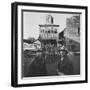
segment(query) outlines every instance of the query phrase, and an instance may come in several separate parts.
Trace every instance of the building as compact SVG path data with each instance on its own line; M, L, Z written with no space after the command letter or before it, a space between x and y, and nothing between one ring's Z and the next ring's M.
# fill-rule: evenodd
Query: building
M70 18L67 18L66 23L66 27L64 31L64 34L66 46L68 49L68 50L73 51L80 51L80 15L74 15Z
M23 42L23 50L26 51L24 50L36 51L41 50L41 42L39 40L35 40L37 41L31 42L29 40L29 43L25 42ZM27 41L28 41L28 40L27 39Z
M47 43L56 44L57 46L58 35L58 31L59 25L54 24L54 20L53 16L49 15L47 15L46 18L46 24L40 24L39 27L40 31L39 38L43 44L49 44Z
M65 44L65 39L64 34L65 28L63 31L59 32L58 37L58 44L63 44L61 45Z

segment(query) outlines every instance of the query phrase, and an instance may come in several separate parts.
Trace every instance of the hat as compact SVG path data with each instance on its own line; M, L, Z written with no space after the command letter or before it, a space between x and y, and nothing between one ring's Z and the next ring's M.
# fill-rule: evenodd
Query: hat
M64 51L67 55L68 52L66 48L65 47L61 47L60 51Z

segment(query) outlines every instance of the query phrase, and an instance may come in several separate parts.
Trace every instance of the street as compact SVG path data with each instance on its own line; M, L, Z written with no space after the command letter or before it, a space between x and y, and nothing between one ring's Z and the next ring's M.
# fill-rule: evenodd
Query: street
M44 68L46 73L45 76L47 75L47 76L55 76L55 75L58 75L57 69L58 69L59 59L53 59L53 55L52 58L49 57L48 60L45 61L45 63L43 64L46 67ZM32 57L31 56L30 57L24 57L24 63L23 63L23 75L24 77L30 77L30 73L31 73L31 65L33 65L33 62L38 62L37 59L35 59L35 56L32 56ZM71 55L68 55L69 58L71 63L72 62L72 66L73 66L73 75L77 75L80 74L80 55L75 55L74 54L73 55L71 54ZM35 71L34 68L32 70ZM36 67L38 63L36 64ZM37 68L39 67L39 65L38 66ZM40 65L41 66L41 64ZM43 58L43 57L42 57ZM40 60L39 60L40 61ZM41 61L42 62L42 61ZM44 64L45 64L45 65ZM42 67L43 68L43 67ZM37 71L38 72L38 71ZM42 72L42 71L41 72Z

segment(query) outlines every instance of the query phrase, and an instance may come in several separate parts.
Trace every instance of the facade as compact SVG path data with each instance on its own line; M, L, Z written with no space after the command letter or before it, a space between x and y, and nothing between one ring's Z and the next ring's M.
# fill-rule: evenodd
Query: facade
M54 24L54 20L53 16L49 15L47 15L46 18L46 24L40 24L39 26L40 32L39 37L42 41L49 42L55 42L53 41L57 42L58 38L58 31L59 25Z
M66 27L64 31L64 35L66 44L66 47L71 51L80 51L80 15L75 15L70 18L67 18L66 23Z

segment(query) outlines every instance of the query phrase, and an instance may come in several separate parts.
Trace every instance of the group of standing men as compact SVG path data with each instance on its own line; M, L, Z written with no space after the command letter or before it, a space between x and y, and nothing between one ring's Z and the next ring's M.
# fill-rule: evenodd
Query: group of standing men
M43 48L42 47L42 52L41 56L37 56L30 66L28 74L28 76L34 77L35 76L48 76L48 74L46 68L46 64L48 63L52 63L58 60L59 61L57 65L57 67L58 67L56 71L57 71L57 75L73 75L73 67L72 63L69 59L67 55L68 53L68 52L64 45L62 44L61 44L57 47L54 45L48 45Z

